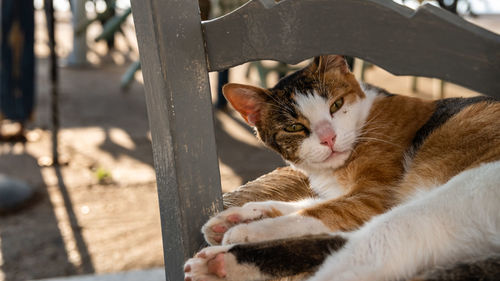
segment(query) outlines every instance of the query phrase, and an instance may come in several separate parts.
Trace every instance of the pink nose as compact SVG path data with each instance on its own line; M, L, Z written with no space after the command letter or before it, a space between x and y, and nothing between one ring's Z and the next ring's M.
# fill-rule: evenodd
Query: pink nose
M324 136L324 138L320 138L320 143L329 147L330 147L332 150L335 143L336 136L335 134L331 134L333 135Z
M329 122L325 121L324 122L320 122L314 129L315 133L317 134L320 141L320 144L325 145L333 149L333 147L335 143L336 135L332 127Z

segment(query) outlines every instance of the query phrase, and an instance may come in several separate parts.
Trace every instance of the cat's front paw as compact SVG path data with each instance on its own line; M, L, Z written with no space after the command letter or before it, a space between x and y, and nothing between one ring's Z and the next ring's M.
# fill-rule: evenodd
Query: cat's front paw
M242 243L247 243L265 241L273 239L272 234L273 232L268 231L271 229L265 229L269 224L263 221L259 221L248 224L243 224L235 226L228 230L225 234L222 241L222 245L226 245Z
M261 280L268 279L257 267L252 265L238 262L236 256L229 250L234 246L213 246L204 249L186 262L184 268L185 276L184 281L242 281Z
M244 224L237 225L228 230L223 237L222 244L225 245L243 243L247 243L260 242L285 238L298 237L306 235L314 235L332 232L329 228L319 220L315 218L295 214L291 214L274 218L268 218Z
M226 280L227 273L225 269L225 256L230 246L216 246L210 247L204 249L198 253L194 257L190 259L186 262L184 267L185 277L185 281L212 281Z
M220 245L224 236L227 231L236 225L243 224L247 224L251 222L265 218L278 216L282 214L275 209L265 204L257 203L248 203L241 207L232 207L218 214L210 219L202 228L202 232L207 242L212 245Z

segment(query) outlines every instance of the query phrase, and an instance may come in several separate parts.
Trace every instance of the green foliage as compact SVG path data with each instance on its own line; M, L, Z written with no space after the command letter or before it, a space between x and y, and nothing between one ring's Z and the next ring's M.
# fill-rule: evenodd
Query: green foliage
M95 41L103 40L108 40L113 37L116 32L120 31L120 27L121 25L127 18L131 13L131 8L128 8L124 13L120 15L116 15L113 17L107 20L103 27L103 30L101 34L95 38Z
M108 184L112 182L112 175L110 171L102 167L98 167L94 172L94 174L97 179L99 184Z
M134 61L128 68L124 75L122 76L121 81L121 86L122 90L127 90L132 82L134 78L135 73L140 69L141 69L141 65L139 61Z

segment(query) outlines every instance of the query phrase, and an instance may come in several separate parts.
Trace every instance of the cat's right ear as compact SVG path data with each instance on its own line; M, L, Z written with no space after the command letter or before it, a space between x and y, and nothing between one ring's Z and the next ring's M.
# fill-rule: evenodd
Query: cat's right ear
M321 75L331 73L338 73L345 74L350 73L349 67L344 56L340 55L325 55L321 56L315 57L311 66L311 70L314 72L320 73Z
M255 126L258 121L260 121L261 115L261 109L264 102L264 97L269 94L266 89L256 87L242 84L231 83L227 84L223 87L223 93L226 98L231 104L241 115L250 126Z

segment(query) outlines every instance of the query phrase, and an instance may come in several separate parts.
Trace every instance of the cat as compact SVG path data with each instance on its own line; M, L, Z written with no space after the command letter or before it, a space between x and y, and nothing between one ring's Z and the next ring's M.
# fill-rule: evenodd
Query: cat
M342 55L316 57L310 65L280 80L274 88L268 90L246 85L229 84L224 87L224 93L229 102L256 131L260 140L270 148L276 151L298 172L307 175L308 179L303 185L311 188L313 194L295 202L273 201L249 202L240 207L231 207L211 218L202 228L206 241L214 246L202 250L185 264L185 281L238 280L264 280L301 274L312 281L335 280L403 280L419 276L428 279L448 271L447 267L463 262L487 275L499 267L500 239L500 102L491 97L455 98L432 101L391 94L377 87L358 82L348 68ZM445 268L437 273L424 273L439 267ZM475 264L468 260L483 262Z

